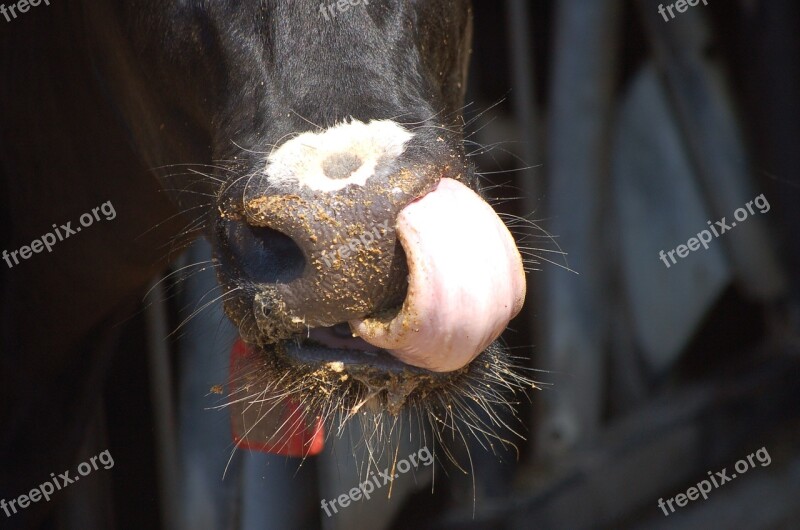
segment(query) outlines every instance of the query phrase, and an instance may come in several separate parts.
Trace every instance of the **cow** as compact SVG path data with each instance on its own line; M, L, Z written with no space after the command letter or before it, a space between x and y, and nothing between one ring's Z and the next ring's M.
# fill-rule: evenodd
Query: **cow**
M0 388L0 455L15 462L15 469L1 467L0 496L13 497L30 486L29 481L69 467L85 433L89 410L95 405L121 317L130 313L149 282L196 236L210 239L225 308L252 353L253 373L278 393L294 393L312 414L326 419L336 408L354 411L368 402L371 410L392 415L408 407L450 403L459 409L464 395L483 407L499 400L498 386L522 387L528 380L514 373L496 339L523 304L525 289L523 262L508 229L481 196L478 178L464 151L462 113L471 40L471 10L468 0L317 2L306 0L181 1L177 0L79 0L42 4L0 24L0 175L4 250L17 250L101 204L114 204L115 220L98 223L9 268L1 261L2 361Z

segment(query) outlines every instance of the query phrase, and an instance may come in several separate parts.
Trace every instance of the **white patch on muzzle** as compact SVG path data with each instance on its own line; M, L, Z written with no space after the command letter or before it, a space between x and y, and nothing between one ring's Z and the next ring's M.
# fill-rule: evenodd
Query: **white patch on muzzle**
M343 123L320 132L306 132L286 142L279 148L269 155L265 171L272 186L279 189L291 185L304 185L316 191L330 192L339 190L351 184L363 186L370 177L374 175L379 164L395 159L401 155L407 143L414 135L393 120L374 120L366 124L356 119L348 123Z

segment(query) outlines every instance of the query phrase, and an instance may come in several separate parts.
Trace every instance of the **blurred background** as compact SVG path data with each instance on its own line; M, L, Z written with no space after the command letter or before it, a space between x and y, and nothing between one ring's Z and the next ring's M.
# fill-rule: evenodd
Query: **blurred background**
M122 528L526 529L531 528L797 528L800 524L800 287L797 273L800 257L800 4L792 0L712 0L662 16L658 2L647 0L476 0L473 55L465 115L470 152L499 211L535 222L520 237L521 244L538 262L529 276L528 301L503 339L541 387L517 405L514 446L486 449L471 441L469 474L441 461L397 481L388 500L385 492L327 517L319 504L357 486L360 474L351 455L358 429L329 442L323 455L304 460L233 450L228 410L215 409L221 398L210 389L225 382L235 332L216 305L205 306L215 281L211 270L184 279L174 274L149 294L141 313L124 323L123 350L116 355L103 406L84 452L87 457L107 448L119 463L97 488L71 488L60 520L89 523L97 513L110 513ZM763 447L772 458L667 516L658 505L726 467L730 476L735 464ZM698 248L689 241L724 218L731 228ZM172 269L208 259L209 245L199 241ZM420 448L411 442L398 448L400 459ZM176 334L170 333L201 306L203 310Z

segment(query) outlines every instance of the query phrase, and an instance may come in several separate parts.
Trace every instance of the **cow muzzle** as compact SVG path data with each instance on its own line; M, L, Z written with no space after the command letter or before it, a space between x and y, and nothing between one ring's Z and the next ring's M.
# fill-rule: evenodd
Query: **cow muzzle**
M242 321L246 312L256 321L256 333L246 338L296 363L334 365L374 388L387 385L385 374L405 374L408 379L462 370L494 341L523 306L526 286L521 256L508 229L491 207L465 183L466 166L458 154L435 145L427 150L414 146L414 135L398 124L389 121L344 124L320 133L306 133L286 142L268 157L264 170L220 205L223 248L230 274L220 274L224 283L248 286L226 306L234 320Z

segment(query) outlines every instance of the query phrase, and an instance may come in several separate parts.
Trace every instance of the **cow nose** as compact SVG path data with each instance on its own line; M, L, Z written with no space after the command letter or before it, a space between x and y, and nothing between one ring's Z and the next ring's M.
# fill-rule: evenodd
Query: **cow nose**
M425 167L404 161L402 155L413 135L395 122L352 122L318 133L304 133L280 146L268 159L260 184L252 184L244 189L244 221L231 232L243 254L241 271L260 286L261 295L256 297L255 314L265 314L264 327L275 340L304 331L305 327L327 327L378 313L401 304L406 294L408 270L404 252L396 237L395 224L400 210L436 186L442 174L442 168Z
M252 200L248 204L248 221L234 231L245 256L241 270L268 293L265 302L283 307L287 335L301 331L304 326L317 327L330 326L378 312L403 301L407 268L402 248L396 240L394 225L399 205L395 206L389 197L381 197L365 188L333 194L292 193L287 195L274 195ZM271 318L282 317L273 311Z

